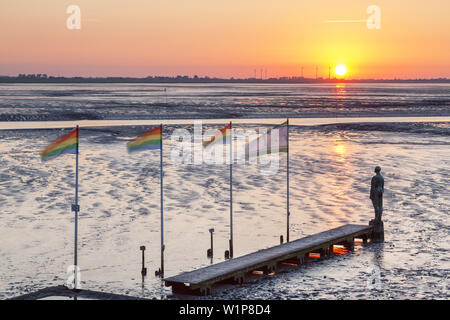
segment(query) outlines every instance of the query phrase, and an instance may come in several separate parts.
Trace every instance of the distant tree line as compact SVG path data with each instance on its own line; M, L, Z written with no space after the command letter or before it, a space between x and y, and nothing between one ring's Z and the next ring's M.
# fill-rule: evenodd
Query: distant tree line
M49 76L46 74L20 74L17 76L0 76L0 83L343 83L378 83L382 82L389 83L397 83L401 82L408 83L420 82L437 83L450 83L450 79L446 78L422 79L351 79L353 80L330 78L332 79L322 78L286 77L272 78L221 78L204 76L200 77L196 75L192 77L185 75L178 75L173 77L165 76L150 76L142 78L128 77L61 77Z

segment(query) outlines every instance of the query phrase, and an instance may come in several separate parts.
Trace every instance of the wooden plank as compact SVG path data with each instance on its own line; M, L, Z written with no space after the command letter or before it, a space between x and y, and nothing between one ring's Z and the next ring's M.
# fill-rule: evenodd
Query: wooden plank
M236 258L188 272L164 279L166 286L177 285L182 285L187 286L193 289L227 279L239 274L257 269L257 268L295 257L300 254L305 253L341 242L363 235L369 236L372 231L372 226L348 224L343 226L312 235L293 241L252 253Z

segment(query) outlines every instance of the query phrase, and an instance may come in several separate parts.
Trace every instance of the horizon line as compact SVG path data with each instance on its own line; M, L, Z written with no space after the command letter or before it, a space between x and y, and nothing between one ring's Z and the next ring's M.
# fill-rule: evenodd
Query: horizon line
M183 75L179 75L173 76L163 75L133 76L74 76L48 75L44 73L37 73L31 74L21 73L15 76L7 75L0 75L0 80L11 80L15 79L20 80L48 80L67 79L90 80L104 80L113 79L118 80L122 79L141 80L156 80L160 79L183 80L210 80L241 81L279 81L288 80L293 81L297 80L310 81L372 81L417 81L450 80L450 76L438 77L427 77L405 78L353 78L321 77L288 76L270 77L226 77L210 76L206 75L202 76L194 75L195 76Z

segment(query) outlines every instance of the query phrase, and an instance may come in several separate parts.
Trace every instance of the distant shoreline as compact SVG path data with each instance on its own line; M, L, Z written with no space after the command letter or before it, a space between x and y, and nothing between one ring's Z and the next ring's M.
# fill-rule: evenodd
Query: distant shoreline
M201 119L162 119L132 120L73 120L51 121L0 121L0 131L5 130L25 130L50 129L71 128L77 125L83 128L121 127L136 126L156 125L163 124L168 126L187 125L192 125L197 120L201 120L203 125L215 125L230 121L239 126L246 125L275 125L286 119L281 117L274 117L272 118L233 118ZM289 118L290 125L295 126L314 126L331 125L372 124L387 124L391 123L395 124L406 123L446 123L450 122L450 116L409 116L386 115L382 116L367 116L363 117L359 116L331 117L303 117Z
M9 76L0 76L0 83L26 84L29 83L47 83L51 84L60 83L192 83L196 84L215 83L231 83L254 84L315 84L338 83L445 83L450 83L450 78L421 79L352 79L354 80L332 78L328 79L320 78L316 79L297 77L287 77L263 79L253 78L241 79L229 78L191 77L186 76L168 77L157 76L153 77L138 78L128 77L60 77L48 76L44 74L35 74L31 75L20 75L15 77Z

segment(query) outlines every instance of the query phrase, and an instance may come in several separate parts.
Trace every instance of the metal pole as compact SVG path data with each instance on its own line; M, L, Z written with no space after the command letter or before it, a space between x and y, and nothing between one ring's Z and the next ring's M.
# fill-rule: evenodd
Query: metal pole
M287 120L287 177L286 175L287 179L287 233L286 242L289 242L289 218L290 214L289 209L290 208L289 201L289 117Z
M78 265L77 255L78 229L78 213L79 209L78 204L78 176L79 154L79 128L78 124L76 128L77 130L77 136L76 157L76 165L75 186L75 205L73 209L75 211L75 215L74 246L74 289L77 289L77 285Z
M230 122L230 140L229 144L230 152L229 151L230 157L230 249L230 258L233 258L233 195L232 190L233 192L232 185L233 185L232 180L232 175L233 155L233 148L232 150L233 145L232 124L231 120Z
M160 203L161 209L161 269L160 276L163 277L164 275L164 225L163 204L163 147L162 140L163 126L161 123L161 133L160 154L160 176L161 184L160 182L161 191L160 189L161 199L161 205Z
M147 268L145 266L145 255L144 255L146 247L144 246L140 246L140 250L142 251L142 266L141 273L143 277L146 276L147 272Z
M211 260L213 257L213 235L214 229L210 229L209 232L210 232L211 248Z

